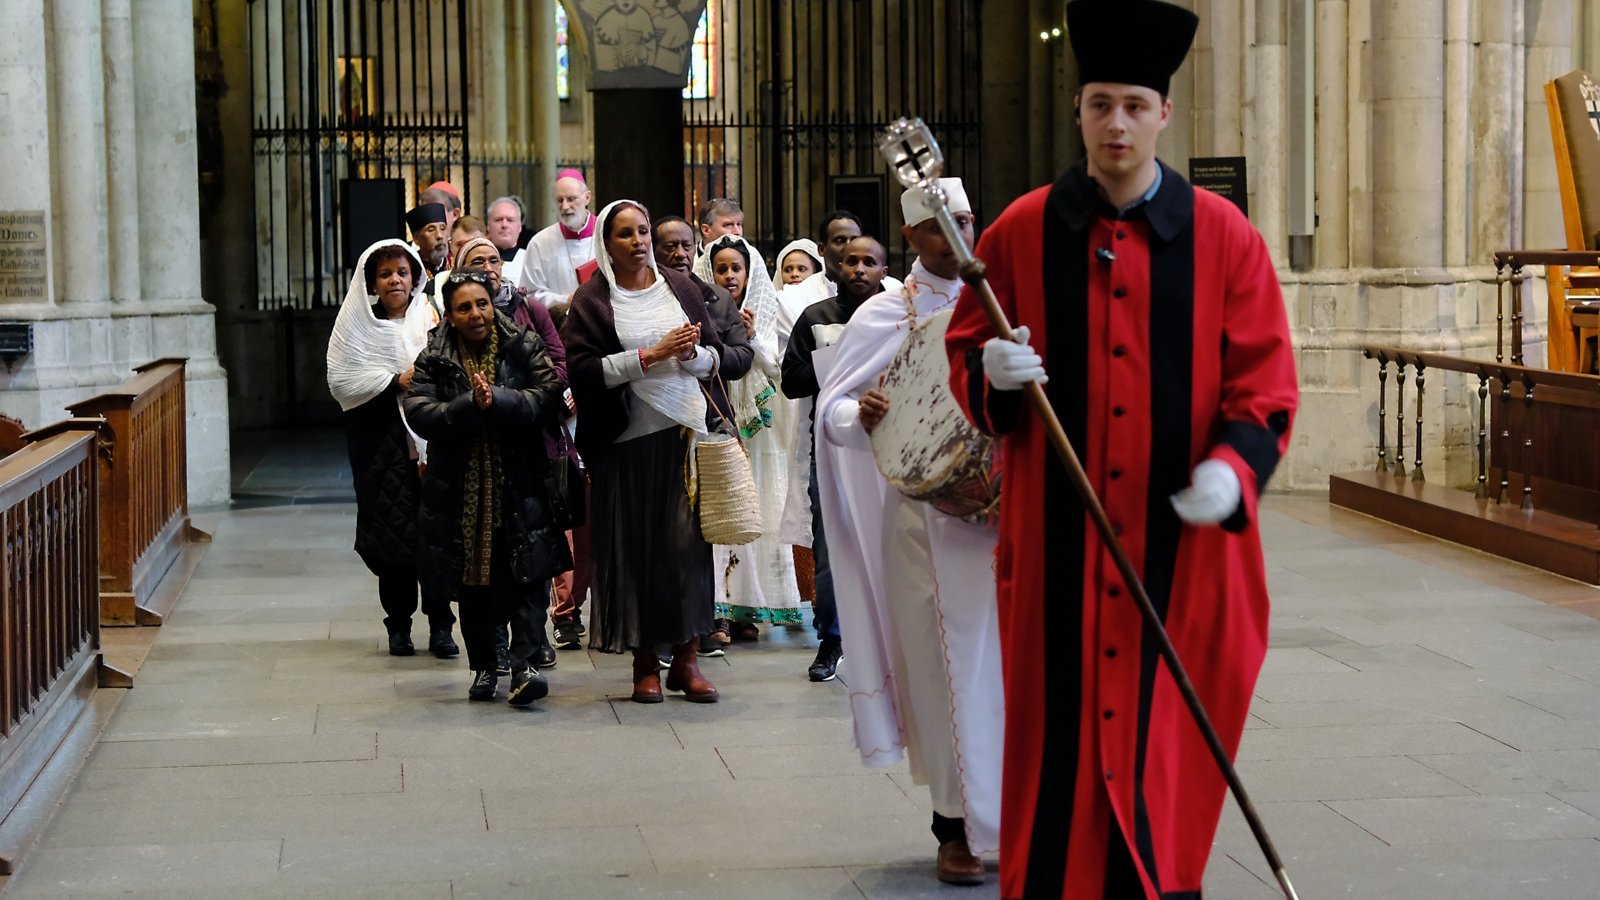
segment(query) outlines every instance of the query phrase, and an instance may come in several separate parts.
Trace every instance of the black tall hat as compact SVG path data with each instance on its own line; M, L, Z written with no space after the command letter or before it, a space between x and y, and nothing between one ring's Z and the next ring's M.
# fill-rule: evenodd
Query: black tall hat
M1160 0L1072 0L1066 8L1069 37L1079 68L1081 84L1100 82L1137 85L1150 88L1164 95L1168 93L1171 77L1187 56L1198 26L1198 18L1193 12Z
M419 232L428 225L435 222L442 223L448 223L445 207L439 203L424 203L407 212L405 218L410 231L414 233Z

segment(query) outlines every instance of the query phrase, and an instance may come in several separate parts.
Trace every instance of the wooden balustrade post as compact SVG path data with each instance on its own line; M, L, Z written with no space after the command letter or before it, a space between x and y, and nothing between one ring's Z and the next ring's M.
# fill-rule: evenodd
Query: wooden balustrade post
M1396 425L1396 446L1394 467L1393 471L1396 476L1404 477L1406 473L1404 424L1405 426L1405 403L1404 392L1406 376L1406 364L1404 358L1398 358L1396 375L1397 387L1397 395L1395 421Z
M1381 351L1376 354L1380 364L1379 377L1380 385L1378 412L1379 421L1378 438L1378 461L1376 471L1381 472L1388 472L1387 451L1387 426L1386 415L1388 364L1388 356Z
M1496 352L1495 359L1497 363L1504 363L1504 297L1506 281L1503 272L1501 263L1497 260L1496 266L1497 274L1496 282L1497 286L1496 297Z
M1425 365L1419 360L1416 364L1416 411L1414 445L1415 443L1415 462L1412 478L1413 482L1424 482L1422 433L1423 429L1423 411L1425 387Z
M1488 499L1487 476L1487 439L1488 427L1487 410L1488 378L1487 373L1480 369L1477 373L1478 381L1478 409L1479 427L1477 439L1477 484L1475 496L1480 499Z
M1523 380L1524 392L1524 418L1522 424L1524 435L1522 459L1522 474L1523 484L1521 509L1528 511L1534 510L1532 479L1532 473L1530 463L1533 444L1533 426L1534 384L1525 375Z
M1522 286L1525 279L1520 264L1513 264L1512 298L1512 316L1513 328L1511 337L1512 351L1512 364L1519 366L1524 366L1523 345L1523 329L1524 311Z
M1500 476L1499 488L1495 499L1497 504L1505 502L1509 493L1509 465L1511 457L1509 450L1511 439L1509 427L1509 413L1511 397L1510 374L1502 369L1498 376L1502 385L1499 401L1499 414L1501 425L1499 430L1500 452L1496 453L1496 458L1500 463Z

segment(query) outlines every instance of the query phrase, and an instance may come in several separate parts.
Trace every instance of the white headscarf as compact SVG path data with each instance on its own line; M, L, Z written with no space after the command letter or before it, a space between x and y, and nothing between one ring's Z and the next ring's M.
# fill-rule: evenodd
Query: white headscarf
M343 411L348 411L368 402L388 388L395 376L411 368L427 343L429 332L435 323L433 311L423 292L422 262L416 251L403 241L392 239L375 243L364 251L356 267L330 336L326 358L329 389ZM367 289L365 271L367 260L377 250L390 246L402 248L413 265L414 282L411 300L404 317L398 320L378 318L372 307L378 301Z
M659 270L653 252L647 254L648 264L655 275L654 284L640 291L626 290L616 283L614 266L605 243L605 225L619 206L630 205L643 210L643 205L625 199L611 202L599 214L594 235L595 259L610 288L614 327L624 350L638 350L653 346L674 329L690 321ZM645 378L634 380L629 386L637 396L654 409L695 432L705 434L707 404L697 379L682 369L678 361L674 359L653 367Z
M785 260L792 252L799 251L806 253L812 260L815 265L815 272L823 272L824 266L820 249L815 241L809 238L801 238L791 242L785 246L775 258L776 271L779 275L780 282ZM775 289L781 293L788 285L779 283Z
M715 240L696 264L696 275L708 283L712 282L713 258L725 245L742 244L749 258L749 273L740 309L750 309L754 316L755 332L751 342L755 350L755 363L763 378L753 373L729 385L729 398L734 407L738 423L748 433L759 429L754 423L765 421L770 424L771 415L763 416L761 411L771 405L777 393L773 382L780 378L781 356L778 337L780 308L776 291L768 274L765 261L755 247L742 237L729 235Z

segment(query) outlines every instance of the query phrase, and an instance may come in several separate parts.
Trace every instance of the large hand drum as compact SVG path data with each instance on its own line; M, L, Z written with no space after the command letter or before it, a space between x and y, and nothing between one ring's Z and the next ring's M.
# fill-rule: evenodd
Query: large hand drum
M950 390L948 361L944 345L945 332L954 312L946 310L913 325L885 375L880 390L890 398L888 413L870 435L876 466L892 487L911 499L927 502L941 512L974 523L993 523L998 513L1000 480L992 439L970 426Z

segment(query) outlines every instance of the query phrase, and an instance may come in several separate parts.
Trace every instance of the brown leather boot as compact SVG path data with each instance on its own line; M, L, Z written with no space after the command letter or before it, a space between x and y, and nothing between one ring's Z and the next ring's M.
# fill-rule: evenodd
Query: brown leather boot
M970 886L983 884L985 880L985 871L982 860L972 854L965 838L946 842L940 845L937 860L937 879L946 884Z
M703 675L699 669L697 656L699 639L695 638L673 648L673 660L668 672L665 684L667 689L683 692L687 701L698 703L713 703L718 701L718 691Z
M638 703L660 703L664 700L659 672L659 661L653 649L649 647L635 648L633 663L633 675L634 685L631 700Z

